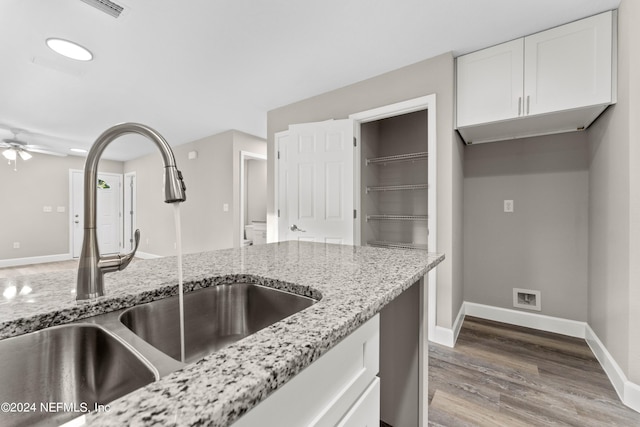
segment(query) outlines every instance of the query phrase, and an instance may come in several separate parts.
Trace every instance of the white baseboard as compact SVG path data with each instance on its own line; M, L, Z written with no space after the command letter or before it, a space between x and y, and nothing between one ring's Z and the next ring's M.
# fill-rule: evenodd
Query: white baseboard
M623 402L624 404L638 412L640 412L640 385L637 384L630 381L625 381L624 397Z
M640 412L640 385L634 383L628 380L625 374L589 325L586 325L586 333L585 340L591 349L609 378L617 393L623 403L636 411Z
M144 259L150 259L163 258L164 256L138 251L135 254L136 259L137 258Z
M72 259L72 255L68 254L60 254L41 256L8 259L0 260L0 268L5 267L10 267L33 264L37 264L70 260Z
M436 325L433 329L431 333L428 338L431 342L453 348L455 343L454 338L453 330Z
M585 338L585 334L586 322L577 321L543 315L536 313L531 313L468 302L464 302L466 316L467 315L529 328L566 335L579 338Z
M455 321L453 327L453 342L451 347L453 347L458 337L466 315L466 304L463 302Z
M433 333L430 333L429 338L428 336L429 341L442 345L453 348L457 339L464 320L465 314L465 303L463 303L455 320L452 328L450 329L436 325L433 329Z

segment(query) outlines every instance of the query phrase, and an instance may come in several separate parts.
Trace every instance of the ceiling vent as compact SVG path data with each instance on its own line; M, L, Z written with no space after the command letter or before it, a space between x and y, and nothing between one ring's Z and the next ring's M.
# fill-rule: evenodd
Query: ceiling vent
M119 5L108 0L81 0L84 2L116 18L118 18L125 8Z

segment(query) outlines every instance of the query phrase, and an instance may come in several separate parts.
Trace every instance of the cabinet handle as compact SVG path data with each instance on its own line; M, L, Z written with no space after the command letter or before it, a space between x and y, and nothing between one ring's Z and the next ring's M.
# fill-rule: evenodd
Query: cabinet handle
M522 112L522 97L519 97L518 100L518 116L521 116Z
M530 97L531 96L527 95L526 102L526 115L529 115L530 109Z

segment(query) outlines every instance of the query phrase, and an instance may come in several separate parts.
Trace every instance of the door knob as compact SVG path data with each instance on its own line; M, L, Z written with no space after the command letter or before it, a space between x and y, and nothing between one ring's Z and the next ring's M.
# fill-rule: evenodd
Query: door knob
M295 232L296 231L302 232L306 232L306 230L301 230L303 229L298 228L296 224L294 224L290 226L290 230Z

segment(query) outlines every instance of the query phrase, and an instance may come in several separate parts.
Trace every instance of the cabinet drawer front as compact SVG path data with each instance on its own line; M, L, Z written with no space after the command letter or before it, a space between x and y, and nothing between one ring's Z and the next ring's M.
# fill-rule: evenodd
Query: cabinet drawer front
M336 427L378 427L380 424L380 410L379 406L380 396L380 380L377 376L348 412L339 423Z
M612 46L613 12L608 12L525 37L525 83L524 94L528 114L539 114L601 104L606 104L612 102Z
M284 385L238 420L234 425L239 427L280 425L287 426L335 426L345 415L372 382L379 370L379 315L376 315ZM379 413L379 398L375 403Z
M456 61L457 107L457 126L461 127L481 123L491 122L513 118L522 113L523 75L523 38L512 41L458 57Z

